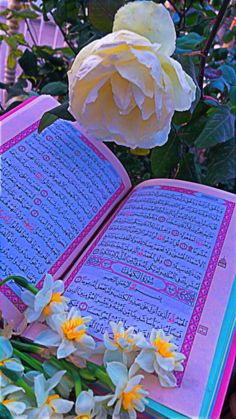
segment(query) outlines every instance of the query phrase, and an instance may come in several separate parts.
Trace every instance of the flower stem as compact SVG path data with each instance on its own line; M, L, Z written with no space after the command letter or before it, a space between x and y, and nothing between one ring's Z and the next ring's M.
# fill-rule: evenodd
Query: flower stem
M44 373L44 371L42 367L42 363L31 356L27 354L27 355L15 348L14 347L13 352L17 357L18 357L25 363L27 364L35 370L40 372L43 373Z
M114 386L108 375L101 366L97 365L94 363L90 361L88 361L87 364L89 368L93 373L98 380L102 382L106 385L113 390L114 388Z
M45 348L38 346L37 346L33 344L28 344L24 342L16 341L18 340L11 339L11 342L14 348L27 352L34 353L40 355L43 349Z
M9 276L0 282L0 287L6 283L10 280L14 280L16 284L24 288L29 290L30 291L34 294L37 294L39 290L28 282L25 277L17 276L11 275L13 276Z

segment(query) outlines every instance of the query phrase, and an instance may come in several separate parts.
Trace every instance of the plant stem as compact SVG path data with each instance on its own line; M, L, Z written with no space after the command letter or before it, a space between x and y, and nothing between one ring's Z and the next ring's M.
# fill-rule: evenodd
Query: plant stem
M170 4L176 12L181 18L182 14L182 13L176 5L175 2L175 0L174 1L170 0L169 1Z
M55 23L59 29L65 41L70 48L74 54L75 56L77 53L77 52L74 46L70 40L68 40L66 33L65 33L60 24L59 25L54 17L52 12L50 12L50 14L52 17Z
M16 349L28 352L38 354L40 355L41 351L45 348L38 346L37 346L33 344L29 344L25 343L12 339L11 338L11 342L14 348L16 348Z
M208 54L214 39L218 31L221 22L228 6L230 2L230 0L223 0L221 7L217 16L215 22L209 35L208 39L204 48L202 51L202 56L200 61L198 77L198 81L199 87L201 91L201 97L203 94L203 84L205 68L207 56Z
M98 380L102 382L108 386L109 388L113 389L114 387L114 386L108 375L104 370L103 372L103 368L96 364L90 361L88 361L87 364L91 369L91 370Z
M20 358L23 362L27 364L35 370L40 372L43 373L44 373L42 366L42 363L31 356L29 355L27 355L15 348L14 347L13 351L16 356Z
M12 276L9 276L2 281L0 283L0 287L10 280L14 280L16 284L26 289L27 289L34 294L37 294L39 290L28 282L24 277L11 275Z

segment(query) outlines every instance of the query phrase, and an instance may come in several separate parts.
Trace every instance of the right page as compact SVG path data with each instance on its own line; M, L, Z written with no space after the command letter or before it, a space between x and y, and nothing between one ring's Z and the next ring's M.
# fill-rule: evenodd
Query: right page
M115 214L84 254L66 278L67 295L72 299L72 305L79 307L84 313L92 316L90 333L100 339L111 321L123 320L125 327L132 326L148 335L152 328L161 328L168 334L172 334L179 349L186 357L184 371L176 374L178 387L172 390L160 388L156 377L149 376L147 383L151 399L173 410L189 417L199 417L219 335L228 303L236 270L236 257L235 234L236 216L235 207L236 197L232 194L204 186L182 181L161 179L144 182L134 189L124 201Z

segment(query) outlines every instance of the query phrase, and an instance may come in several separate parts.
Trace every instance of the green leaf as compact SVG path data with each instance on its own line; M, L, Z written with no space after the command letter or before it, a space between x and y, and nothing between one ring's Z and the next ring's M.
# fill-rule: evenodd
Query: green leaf
M21 58L19 59L19 63L24 72L27 76L36 76L38 75L37 58L36 54L35 54L27 49L26 49L23 54Z
M225 142L234 136L234 115L231 114L230 109L227 105L223 105L216 108L208 114L209 116L205 126L200 134L197 138L194 145L198 148L211 147L217 144Z
M231 106L236 106L236 86L232 86L230 90L229 96L230 102L233 105Z
M58 118L59 117L48 112L45 112L40 121L40 126L39 124L38 132L40 133L46 128L54 123Z
M60 118L65 120L74 121L75 121L74 117L72 116L68 110L68 103L66 100L64 103L44 113L40 121L40 126L39 124L38 132L40 133L58 119Z
M7 408L8 407L4 406L1 402L0 404L0 418L3 419L13 419L13 417L10 412Z
M7 58L7 67L10 69L14 69L16 65L16 60L14 52L10 52Z
M194 155L189 153L185 153L181 159L179 163L179 170L177 175L176 178L179 179L188 181L193 182L201 183L196 168L195 164Z
M88 3L89 19L95 29L99 31L104 33L111 32L112 29L114 16L117 11L125 2L124 0L90 0Z
M197 11L193 9L193 12L189 13L186 17L186 24L187 26L191 26L197 24L198 19L200 16L200 15Z
M9 27L8 29L8 25L4 24L5 23L0 22L0 30L2 30L6 32L7 30L8 32Z
M191 32L178 38L176 44L178 50L184 50L184 52L191 51L195 49L202 43L205 38L205 37L195 32Z
M17 41L15 37L16 36L5 36L4 34L3 38L8 45L13 49L15 49L17 46Z
M219 183L223 183L231 179L236 178L236 143L235 139L231 139L225 143L216 146L211 149L209 155L205 182L210 185Z
M221 70L221 71L225 80L231 85L236 85L236 73L234 69L230 66L226 64L224 64L219 67L219 70Z
M59 95L63 95L67 94L68 90L68 86L64 83L59 81L57 82L51 82L47 84L42 88L41 93L42 94L49 94L53 96Z
M16 10L11 10L12 16L17 18L26 19L35 19L39 17L39 15L35 12L33 10L27 9L22 9L18 11Z
M180 139L185 142L188 146L192 146L202 131L206 123L207 119L208 118L204 115L203 115L195 119L185 126L180 129L179 134Z
M213 49L213 55L216 60L225 60L227 58L228 52L227 48L217 48Z
M161 147L157 147L152 150L151 157L151 167L154 177L161 178L165 178L169 176L171 171L177 164L179 160L179 142L176 134L172 131L168 138L168 142Z
M179 125L185 124L189 122L191 119L192 115L190 111L186 111L178 112L180 111L175 111L172 121L174 124Z

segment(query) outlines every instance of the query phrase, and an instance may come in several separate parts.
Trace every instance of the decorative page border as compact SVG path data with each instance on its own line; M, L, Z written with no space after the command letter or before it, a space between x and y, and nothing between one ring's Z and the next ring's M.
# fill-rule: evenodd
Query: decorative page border
M180 350L186 357L186 358L183 364L184 369L183 372L175 373L178 387L182 382L185 370L192 347L195 336L197 331L201 316L214 275L228 229L235 207L235 203L225 200L223 200L226 206L226 210L219 231L208 265L194 308L185 336L182 346ZM95 240L76 267L71 273L65 282L65 290L67 289L96 246L115 218L124 206L132 194L125 198L125 199L117 211L110 219L104 228L99 234ZM170 186L159 185L161 190L168 190L174 192L184 193L188 195L194 195L199 192L193 190Z
M88 235L97 222L106 212L112 205L118 197L124 191L125 185L121 179L121 183L119 187L116 191L103 207L97 214L89 223L69 246L63 254L59 258L55 263L48 271L53 276L66 261L79 245L84 238ZM4 144L0 146L0 155L1 155L10 149L32 133L38 128L40 121L38 121L33 124L11 139ZM1 288L0 292L6 296L17 308L21 313L25 311L26 307L22 301L12 289L5 283ZM103 161L107 159L101 151L97 149L95 145L91 142L81 133L80 137L82 141L96 153L99 158ZM43 284L43 278L37 283L36 287L41 289Z

